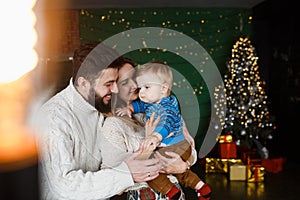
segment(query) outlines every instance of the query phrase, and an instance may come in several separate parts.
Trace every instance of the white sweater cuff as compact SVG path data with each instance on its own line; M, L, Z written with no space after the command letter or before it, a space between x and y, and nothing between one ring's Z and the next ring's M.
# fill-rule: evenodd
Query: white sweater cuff
M123 182L125 186L133 186L134 184L133 177L132 179L131 173L126 163L124 162L121 163L121 164L114 168L122 179L122 184Z

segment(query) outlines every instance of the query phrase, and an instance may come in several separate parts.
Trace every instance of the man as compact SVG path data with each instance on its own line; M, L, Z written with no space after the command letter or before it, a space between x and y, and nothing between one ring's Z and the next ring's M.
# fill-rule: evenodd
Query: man
M73 61L73 75L69 85L63 90L51 98L42 106L39 118L39 131L40 169L41 199L106 199L121 192L126 188L133 185L136 182L148 181L157 177L162 165L158 159L144 160L145 161L134 159L138 154L134 154L115 168L100 170L101 158L99 145L96 141L104 119L103 113L109 112L112 94L119 92L116 83L118 73L117 68L111 65L112 61L119 56L114 50L102 44L89 44L81 46L74 54Z

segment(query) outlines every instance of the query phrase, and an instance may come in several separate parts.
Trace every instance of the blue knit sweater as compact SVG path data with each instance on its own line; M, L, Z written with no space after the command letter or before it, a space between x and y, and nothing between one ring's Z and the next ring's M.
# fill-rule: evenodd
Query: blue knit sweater
M134 108L134 113L146 113L146 121L150 118L152 113L155 112L155 120L159 115L160 120L154 131L160 134L163 138L161 143L168 146L180 142L184 140L183 129L183 119L180 113L178 105L178 101L174 95L171 95L162 99L158 104L142 102L140 99L132 102L133 110ZM168 135L172 132L171 136Z

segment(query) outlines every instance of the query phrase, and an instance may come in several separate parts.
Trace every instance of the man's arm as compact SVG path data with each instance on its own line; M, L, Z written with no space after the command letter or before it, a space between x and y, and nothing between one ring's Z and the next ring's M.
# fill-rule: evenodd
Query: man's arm
M127 164L133 178L135 182L143 182L151 180L157 177L158 176L161 169L162 165L159 159L158 158L154 158L150 159L142 160L137 159L137 157L141 155L142 152L140 151L135 153L127 159L125 161Z
M42 179L42 183L46 188L46 192L51 192L51 196L57 199L104 199L117 194L133 184L133 179L129 170L129 168L124 162L112 169L99 170L85 171L81 169L77 162L73 157L73 142L69 139L63 136L54 136L56 137L51 137L47 144L43 148L44 153L41 158ZM96 162L91 160L87 162Z
M135 184L128 166L135 165L130 163L128 165L124 162L111 169L98 170L101 162L101 157L97 155L96 151L92 152L93 153L87 151L94 148L88 148L81 142L83 142L73 128L74 128L75 124L68 124L66 121L72 122L72 117L65 112L60 112L65 109L50 109L45 112L43 112L39 129L38 145L39 153L39 164L42 196L51 198L52 199L104 199L117 194L124 190L126 188ZM93 134L91 132L91 138L93 138ZM55 108L59 107L58 104Z

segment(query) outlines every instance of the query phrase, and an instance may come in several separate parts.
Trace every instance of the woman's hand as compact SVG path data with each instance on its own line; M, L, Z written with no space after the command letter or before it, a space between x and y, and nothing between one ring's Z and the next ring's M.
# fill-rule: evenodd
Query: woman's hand
M127 116L131 118L132 118L132 112L130 108L128 107L123 107L121 108L116 108L116 111L115 111L117 115L118 116L122 116L120 117L124 116Z
M185 139L190 143L193 148L195 148L195 144L194 139L190 134L187 128L185 122L183 126L183 131Z
M184 173L187 169L189 167L186 162L184 162L178 154L173 152L165 152L170 158L163 156L158 152L156 152L154 156L160 159L162 164L162 168L160 171L161 173L172 174L177 174Z

